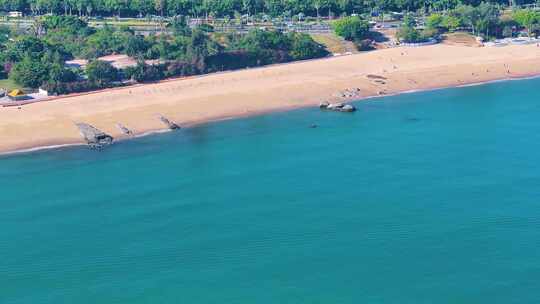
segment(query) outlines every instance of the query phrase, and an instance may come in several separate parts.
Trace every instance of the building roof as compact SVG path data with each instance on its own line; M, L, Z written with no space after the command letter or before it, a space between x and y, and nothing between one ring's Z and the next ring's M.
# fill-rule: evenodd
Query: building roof
M88 60L82 59L73 59L75 60L70 60L65 62L65 64L69 67L79 68L83 68L88 64Z
M118 54L112 55L103 56L96 59L99 60L111 63L115 68L120 69L124 69L128 67L133 67L137 66L137 60L124 54ZM64 62L68 67L79 68L84 69L89 62L84 59L75 59ZM165 63L166 61L159 59L153 60L145 60L145 63L149 65L157 65Z

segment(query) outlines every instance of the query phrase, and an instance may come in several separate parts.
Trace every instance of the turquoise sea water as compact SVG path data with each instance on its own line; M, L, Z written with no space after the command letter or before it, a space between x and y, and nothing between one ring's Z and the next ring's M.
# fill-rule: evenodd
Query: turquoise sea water
M80 147L19 155L0 157L0 304L73 303L351 303L537 303L540 299L540 90L540 78L395 96L358 103L359 111L353 115L306 109L224 122L123 142L99 152Z

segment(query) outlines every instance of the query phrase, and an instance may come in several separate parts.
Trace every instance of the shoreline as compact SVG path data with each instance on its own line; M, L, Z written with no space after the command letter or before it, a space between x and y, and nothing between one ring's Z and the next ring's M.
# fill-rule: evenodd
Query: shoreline
M397 92L393 94L370 96L354 100L345 101L349 103L355 103L367 101L380 98L425 92L458 88L478 86L494 83L511 81L515 81L540 78L540 73L521 77L496 79L473 83L469 83L457 86L440 87ZM191 128L195 128L205 124L216 123L229 120L246 118L249 117L273 113L286 112L295 110L308 108L310 106L302 106L298 107L294 107L279 109L271 111L266 111L244 115L222 117L217 119L195 122L189 122L182 126L182 129ZM84 147L88 145L85 143L69 143L65 144L54 144L20 149L8 151L0 151L0 157L4 157L50 150L55 150L64 148L79 147ZM175 132L182 132L166 129L155 129L139 134L117 138L113 139L115 143L122 142L154 135Z
M540 49L535 46L511 46L503 48L473 48L457 46L436 45L417 48L398 48L338 57L222 73L119 88L81 96L66 97L23 106L21 110L0 108L0 156L4 156L73 146L84 145L81 137L71 124L75 122L87 122L112 135L118 142L168 131L155 120L155 115L162 114L186 128L194 127L201 124L314 106L325 100L332 101L360 102L367 99L448 88L472 86L496 82L540 77L540 65L536 63L540 57ZM113 127L116 122L126 123L134 132L134 136L123 136ZM339 93L350 88L360 88L359 95L348 98L335 97ZM377 83L366 75L379 75L385 79Z
M182 132L183 129L194 128L205 124L216 123L230 120L239 119L273 113L293 111L299 109L307 108L309 106L301 106L297 107L292 107L273 110L269 111L253 112L248 114L233 116L226 116L210 120L206 120L187 122L182 125L180 130L171 130L166 128L150 130L129 136L123 135L114 138L114 143L119 143L149 136L160 134L176 132ZM56 144L52 143L49 145L37 146L12 150L0 151L0 157L5 157L22 154L58 149L76 147L85 147L88 145L82 141L77 143L72 143ZM381 97L386 97L384 96L374 96L365 98L366 99ZM365 99L360 99L353 101L348 102L360 102Z

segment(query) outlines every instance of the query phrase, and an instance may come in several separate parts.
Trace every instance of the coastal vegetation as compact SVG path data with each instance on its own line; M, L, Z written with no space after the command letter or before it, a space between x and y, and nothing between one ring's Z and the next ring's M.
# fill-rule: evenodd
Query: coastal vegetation
M351 41L365 39L369 32L369 25L367 21L357 16L352 16L350 17L345 17L337 20L333 22L333 28L336 34L342 37L347 40Z
M525 28L529 37L534 33L536 34L540 29L540 15L537 11L522 9L514 12L512 17L515 22Z
M473 0L450 1L446 0L290 0L286 1L276 0L133 0L129 1L123 0L0 0L0 10L7 11L21 11L27 15L58 14L70 14L82 16L103 16L132 17L152 15L165 16L172 16L181 15L195 17L233 17L237 14L254 15L262 15L290 17L296 15L317 17L328 16L336 16L377 12L387 12L444 11L453 9L460 5L468 5L477 6L483 1ZM484 2L496 5L506 5L510 3L527 4L535 3L535 0L510 1L506 0L491 0Z
M0 78L22 87L33 88L41 87L54 94L86 91L138 82L149 82L171 77L198 75L207 73L324 57L329 55L329 50L335 53L350 53L350 45L359 50L371 50L376 36L373 24L383 24L390 17L396 29L396 38L403 43L415 43L428 41L450 32L466 31L486 39L516 36L525 32L528 37L535 36L540 32L540 14L533 8L509 8L506 1L448 1L442 0L422 1L384 0L293 0L287 1L265 0L132 0L0 0L0 12L19 11L32 16L30 28L23 30L5 25L0 27ZM252 26L242 31L218 31L214 26L213 17L249 23L258 20L315 20L333 30L335 36L313 35L295 30L277 30L263 26ZM137 24L153 24L160 29L144 35L134 29ZM129 65L116 65L113 60L103 60L108 55L125 56L132 61ZM144 17L150 18L129 19L132 27L116 17ZM115 17L96 24L103 16ZM147 23L157 18L160 23ZM330 47L326 47L319 42L326 42ZM76 64L68 64L75 59Z
M31 33L20 35L8 35L4 41L0 58L3 74L22 86L32 88L43 87L53 93L62 94L115 86L129 80L140 82L160 80L167 77L197 75L205 73L322 57L327 56L328 52L308 35L301 33L284 33L277 31L253 30L246 34L232 34L224 35L213 33L211 26L188 27L183 18L176 18L169 24L170 34L150 35L145 37L126 27L117 28L108 26L96 29L88 26L86 22L75 16L45 16L38 19ZM136 65L121 69L97 58L112 54L125 54L137 59ZM72 58L84 58L89 62L85 67L70 67L64 63Z
M433 32L426 30L421 31L416 28L417 24L414 18L409 16L405 16L403 24L399 30L396 35L398 39L402 42L409 43L414 43L423 42L428 40L433 37Z
M398 31L397 36L400 41L407 42L422 42L439 36L440 34L462 30L469 30L473 36L481 37L486 40L495 38L501 38L512 37L518 35L521 29L525 29L529 37L538 35L540 31L540 13L532 8L526 9L504 10L500 5L488 2L482 2L475 6L471 5L459 4L453 8L439 12L434 12L430 14L423 20L424 26L418 27L418 19L409 14L404 17L403 23Z
M341 18L332 22L332 27L335 33L339 36L348 41L352 41L356 46L357 50L367 50L371 49L371 43L372 43L369 23L364 19L357 16L350 16Z

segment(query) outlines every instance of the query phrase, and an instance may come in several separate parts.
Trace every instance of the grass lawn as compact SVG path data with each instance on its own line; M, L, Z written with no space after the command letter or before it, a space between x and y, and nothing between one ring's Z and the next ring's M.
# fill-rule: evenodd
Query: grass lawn
M14 89L21 89L21 87L13 82L12 80L8 79L1 79L0 82L0 88L7 89L5 90L10 91Z
M350 47L346 46L348 42L337 36L333 34L311 34L312 38L317 42L325 46L328 51L335 54L336 53L340 53L342 54L350 51Z

